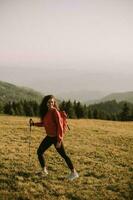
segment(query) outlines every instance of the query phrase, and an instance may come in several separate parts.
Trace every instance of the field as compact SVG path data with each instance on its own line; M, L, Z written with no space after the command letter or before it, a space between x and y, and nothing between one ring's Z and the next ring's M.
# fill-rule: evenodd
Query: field
M68 154L72 160L80 176L79 178L73 181L68 181L66 178L69 172L64 161L62 159L56 152L53 146L46 152L46 159L48 167L49 175L45 177L36 174L36 171L40 169L36 153L38 146L45 135L44 128L33 127L31 133L31 155L29 158L29 148L30 130L28 124L29 117L22 117L0 116L0 159L1 157L0 166L0 200L78 200L129 200L133 199L133 122L116 122L100 120L69 120L69 124L72 129L65 134L64 145ZM39 119L35 118L33 119L36 121Z

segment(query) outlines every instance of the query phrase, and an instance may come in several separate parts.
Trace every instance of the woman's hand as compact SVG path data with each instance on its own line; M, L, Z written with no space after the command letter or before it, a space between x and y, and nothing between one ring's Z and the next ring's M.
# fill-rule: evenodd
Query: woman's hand
M56 148L60 148L61 146L61 142L57 142L56 144Z
M30 126L34 126L34 122L31 118L29 121Z

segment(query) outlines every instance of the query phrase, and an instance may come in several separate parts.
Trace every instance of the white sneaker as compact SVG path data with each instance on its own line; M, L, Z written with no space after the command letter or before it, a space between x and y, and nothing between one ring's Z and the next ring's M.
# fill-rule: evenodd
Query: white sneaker
M37 175L46 176L48 175L48 172L46 166L45 168L40 170L36 172Z
M46 166L43 170L43 173L47 175L48 175L48 172Z
M71 181L79 177L79 174L75 171L76 172L71 172L71 174L67 177L69 181L70 179Z

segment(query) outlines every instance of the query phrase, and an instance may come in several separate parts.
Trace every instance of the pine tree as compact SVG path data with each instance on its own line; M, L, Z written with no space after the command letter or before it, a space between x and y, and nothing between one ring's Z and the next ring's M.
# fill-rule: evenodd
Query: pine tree
M75 107L75 111L77 118L84 118L84 109L80 102L77 102Z
M93 110L93 118L96 119L98 118L98 112L96 108Z
M69 118L75 118L75 112L72 102L70 100L66 102L66 111L68 115Z
M124 103L122 110L119 115L120 120L123 121L128 121L129 119L129 108L127 104L128 103Z

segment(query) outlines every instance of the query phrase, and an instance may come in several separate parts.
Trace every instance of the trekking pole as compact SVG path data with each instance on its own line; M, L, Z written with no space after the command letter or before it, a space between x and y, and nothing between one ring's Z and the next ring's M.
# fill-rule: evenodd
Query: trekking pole
M29 167L31 164L31 128L33 120L31 118L29 121L30 128L29 141Z
M69 132L71 130L68 124L67 125Z

